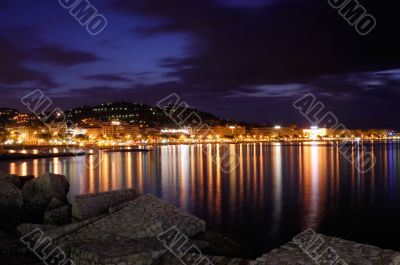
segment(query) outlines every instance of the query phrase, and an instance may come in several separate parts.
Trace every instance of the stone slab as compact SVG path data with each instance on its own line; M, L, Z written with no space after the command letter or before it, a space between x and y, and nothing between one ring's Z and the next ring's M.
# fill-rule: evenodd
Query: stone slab
M143 196L131 202L123 211L127 210L131 212L130 214L139 214L143 216L146 220L158 220L162 222L164 229L168 229L172 227L178 228L181 232L185 234L189 237L192 237L206 231L206 225L205 221L182 210L157 198L148 194L147 196Z
M353 242L337 238L327 236L319 234L323 241L325 246L331 247L336 253L338 257L342 259L344 263L324 263L322 264L353 265L400 265L400 253L390 250L386 250L373 246ZM304 265L317 264L314 260L301 249L298 244L290 241L289 243L266 254L254 261L250 262L250 265Z
M71 251L71 259L78 265L122 265L120 264L129 265L148 265L153 264L155 260L159 258L167 252L163 244L161 244L157 239L154 238L150 239L138 239L124 240L113 242L104 242L100 243L96 242L86 243L81 243L73 245Z
M204 256L196 263L199 265L248 265L249 261L242 259L234 258L230 258L218 256L212 256L206 255L208 256ZM169 253L168 253L156 261L153 265L180 265L187 264L187 261L182 261L175 256ZM195 264L189 262L188 265L191 264L189 265Z
M61 207L44 212L44 216L43 220L44 224L57 225L62 225L67 224L71 222L71 209L69 205L66 205Z
M143 196L129 203L126 207L119 211L105 217L89 225L73 235L74 241L89 242L105 242L116 241L131 239L150 238L155 237L164 231L174 226L178 228L180 232L190 237L205 231L206 226L204 221L181 210L155 197L149 195Z
M133 189L129 189L123 190L109 192L89 194L84 195L76 196L72 198L72 217L79 220L83 220L108 213L109 209L110 208L138 198L139 194Z

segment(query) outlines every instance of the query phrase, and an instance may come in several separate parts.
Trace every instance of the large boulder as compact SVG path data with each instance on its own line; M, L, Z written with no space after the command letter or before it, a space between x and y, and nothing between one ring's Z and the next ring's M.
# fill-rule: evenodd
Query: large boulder
M14 213L15 212L19 212L23 204L23 198L22 193L15 184L12 177L5 177L3 176L0 180L0 218L1 218L7 215L4 214Z
M57 199L64 202L68 202L67 201L66 197L69 191L70 185L65 176L55 174L47 173L25 183L22 191L24 203L24 207L28 208L35 208L43 210L46 208L53 198Z
M14 186L20 189L21 189L22 185L20 178L17 175L4 173L5 172L0 172L0 181L2 180L6 180L11 182Z

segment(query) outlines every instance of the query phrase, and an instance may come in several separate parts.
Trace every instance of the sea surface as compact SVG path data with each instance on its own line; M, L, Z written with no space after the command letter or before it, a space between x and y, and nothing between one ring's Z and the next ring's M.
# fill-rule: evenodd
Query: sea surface
M86 157L66 157L10 162L0 162L0 170L20 175L39 175L46 172L67 175L71 184L70 195L122 189L134 187L142 193L155 195L207 221L208 228L222 233L239 242L257 256L290 241L293 237L308 228L313 228L319 232L359 242L371 244L400 251L400 142L371 143L365 144L366 148L374 154L376 162L371 171L363 173L358 171L354 161L362 154L356 145L352 145L350 159L343 156L338 146L324 143L310 143L240 144L178 145L152 146L150 152L108 152L102 151L97 155ZM62 149L53 149L52 152L62 152Z

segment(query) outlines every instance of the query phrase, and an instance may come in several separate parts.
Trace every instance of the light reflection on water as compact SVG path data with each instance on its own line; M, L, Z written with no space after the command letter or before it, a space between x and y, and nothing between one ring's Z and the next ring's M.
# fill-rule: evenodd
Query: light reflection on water
M124 152L100 154L102 163L98 167L96 157L65 157L12 162L0 162L0 170L20 175L38 175L44 172L51 172L68 176L71 184L71 195L136 187L141 192L154 194L206 220L210 228L224 233L250 247L258 254L288 241L296 234L310 227L329 234L400 250L397 239L400 235L400 188L399 143L377 144L369 147L377 159L377 163L370 173L359 173L353 164L342 157L337 147L317 143L304 145L272 144L252 144L208 145L204 146L188 145L152 147L152 151L147 153ZM221 169L225 152L229 152L230 165L238 157L239 164L230 173ZM353 150L352 157L353 162L361 154L359 150Z

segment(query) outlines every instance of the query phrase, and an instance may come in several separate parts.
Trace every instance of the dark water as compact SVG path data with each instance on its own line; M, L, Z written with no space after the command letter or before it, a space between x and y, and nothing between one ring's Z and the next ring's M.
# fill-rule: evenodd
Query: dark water
M140 192L154 194L206 220L210 229L219 231L240 242L257 255L288 242L295 235L310 227L322 233L392 249L400 250L400 144L395 142L370 145L369 148L376 157L377 163L369 173L359 173L355 166L341 155L337 147L317 143L289 145L244 144L219 146L215 145L199 146L172 146L152 147L153 151L146 153L101 153L102 162L98 167L96 157L89 157L85 163L81 158L65 158L43 159L15 162L0 162L0 170L23 175L32 174L37 175L48 171L69 176L72 195L98 191L116 190L126 187L136 187ZM222 157L227 154L234 158L233 154L238 155L240 163L233 171L227 172L221 169ZM359 154L359 150L353 149L352 160Z

